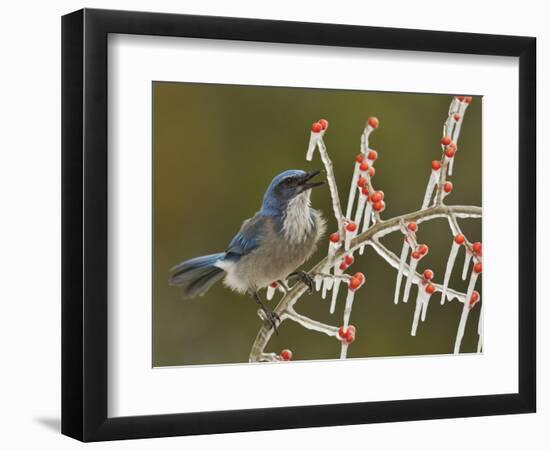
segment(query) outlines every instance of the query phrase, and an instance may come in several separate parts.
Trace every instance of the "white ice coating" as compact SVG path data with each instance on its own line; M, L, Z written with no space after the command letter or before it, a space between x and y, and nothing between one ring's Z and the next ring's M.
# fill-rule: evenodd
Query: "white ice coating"
M464 335L464 332L469 312L470 312L470 300L475 287L476 282L479 274L472 270L468 287L466 295L466 299L463 305L463 308L456 337L454 348L454 354L458 354L460 350L461 342Z
M450 158L448 168L448 175L451 176L452 176L453 169L454 163L455 158L453 157L454 158Z
M357 232L358 226L355 231L348 231L346 228L345 233L344 247L347 252L350 249L351 241L357 234Z
M306 159L307 161L311 161L313 157L314 151L320 139L324 133L322 132L315 132L311 131L310 136L307 153L306 154Z
M326 263L324 267L322 268L322 272L326 272L330 273L332 268L330 263L333 263L335 253L337 252L341 245L340 242L336 242L329 241L328 253ZM327 291L331 289L333 284L332 278L328 277L324 277L322 284L322 298L325 299Z
M409 269L403 297L403 302L407 304L408 300L412 283L414 277L416 272L416 268L419 260L411 256L410 261Z
M439 170L432 170L426 189L421 209L423 210L428 208L431 199L434 191L435 186L436 186L439 175L441 169L437 169Z
M453 239L451 250L447 261L441 298L441 305L445 304L447 290L450 279L458 251L460 247Z
M349 325L349 320L351 315L353 303L354 299L355 291L351 289L348 289L348 292L345 305L343 320L344 328L347 328Z
M270 285L269 287L268 285L266 296L267 300L272 300L272 299L277 288L278 287L273 287Z
M396 281L394 297L394 304L398 304L401 285L403 274L404 269L409 250L410 246L406 240L404 239L399 262L399 266Z
M415 308L412 325L410 334L415 337L420 317L425 295L426 295L424 288L420 283L418 289Z
M462 274L462 280L466 280L466 279L468 272L469 265L472 257L472 255L469 251L465 251L465 256Z
M427 293L426 293L423 299L422 306L421 317L421 321L424 322L426 318L427 312L427 311L431 297L431 295Z
M341 348L340 360L341 359L346 359L347 355L348 346L350 346L344 341L342 341Z
M360 163L356 162L351 182L350 189L346 211L346 216L347 218L351 217L353 206L355 199L355 195L357 188L357 183L359 179L360 173Z
M332 290L332 298L330 308L330 312L332 315L335 311L336 303L341 280L339 277L334 277L332 281L333 281ZM334 269L334 274L336 275L340 275L342 274L342 270L337 266L335 266Z
M315 275L314 279L315 285L315 289L317 292L321 290L323 283L323 277L319 275Z
M364 214L362 223L361 228L361 232L366 232L369 228L372 216L372 203L368 200L364 209ZM362 245L359 249L359 254L363 256L365 245Z
M478 340L477 353L481 353L483 345L483 306L481 306L478 324L478 331L477 329L478 335Z
M359 194L359 198L357 207L354 218L354 222L355 222L358 228L360 227L361 221L363 217L363 213L365 208L366 198L367 198L364 194Z

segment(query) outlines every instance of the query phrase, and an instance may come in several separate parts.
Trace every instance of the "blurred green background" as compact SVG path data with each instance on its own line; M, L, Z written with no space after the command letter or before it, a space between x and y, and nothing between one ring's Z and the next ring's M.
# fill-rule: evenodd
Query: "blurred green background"
M379 117L381 127L371 135L370 146L379 152L373 186L384 191L386 203L385 218L410 212L420 207L431 168L429 162L440 157L439 140L452 96L445 95L201 84L153 82L154 231L153 236L154 273L153 288L153 366L160 366L246 362L253 342L261 324L254 301L248 296L237 295L218 282L204 297L184 301L177 288L168 286L168 269L182 260L224 250L244 220L259 210L264 191L272 177L287 169L310 169L323 167L317 153L312 163L304 161L311 123L325 117L330 125L324 139L333 162L342 204L346 205L353 165L366 119L372 115ZM351 320L357 328L357 339L348 352L349 358L452 353L462 305L455 301L440 307L438 294L432 298L425 323L421 323L416 337L409 336L417 291L414 287L408 304L392 304L396 272L368 247L363 257L358 257L350 270L366 273L367 284L356 297ZM447 199L448 204L481 205L481 97L475 97L465 117L452 179L455 189ZM295 360L338 358L340 345L338 341L286 320L266 350L277 352L291 347ZM430 252L418 269L433 268L436 282L441 282L451 244L451 236L445 220L435 220L421 225L418 234L419 241L430 245ZM343 288L335 315L329 314L329 300L323 301L318 293L303 296L296 306L298 312L337 326L341 324L345 298ZM336 230L328 189L324 187L313 191L313 206L323 212L329 223L329 232ZM461 352L476 352L479 305L470 314ZM470 241L481 240L481 220L460 221ZM461 252L450 285L465 292L467 283L460 278L463 258ZM395 233L382 241L398 255L403 237ZM326 254L326 241L322 241L317 253L304 267L308 268ZM269 306L275 307L278 297Z

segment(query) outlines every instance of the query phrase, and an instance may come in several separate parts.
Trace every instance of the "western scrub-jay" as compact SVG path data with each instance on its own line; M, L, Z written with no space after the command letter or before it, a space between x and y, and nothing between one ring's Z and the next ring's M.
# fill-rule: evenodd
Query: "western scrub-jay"
M288 170L274 177L265 193L261 209L251 218L244 221L238 233L232 240L224 252L198 257L182 262L171 269L170 285L182 287L185 299L204 295L213 284L225 277L224 284L239 293L250 293L262 309L271 325L276 330L278 315L266 308L260 299L257 291L275 282L281 282L294 275L307 284L311 292L313 284L311 277L305 272L295 272L312 254L326 227L320 212L310 207L311 188L322 185L323 181L309 182L322 171L307 172L300 170Z

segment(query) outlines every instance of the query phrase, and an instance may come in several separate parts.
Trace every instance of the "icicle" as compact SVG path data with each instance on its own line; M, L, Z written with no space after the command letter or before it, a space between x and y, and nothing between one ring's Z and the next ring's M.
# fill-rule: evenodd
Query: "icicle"
M366 205L364 209L364 215L362 223L362 232L363 232L367 231L370 225L370 223L372 215L372 204L371 202L367 200ZM365 247L365 245L361 245L359 248L359 255L363 255Z
M351 241L357 234L357 226L354 222L350 222L345 228L345 234L344 247L347 252L350 249L351 245Z
M341 350L340 359L345 359L347 358L347 354L348 346L349 346L346 342L342 342L341 346Z
M336 302L340 285L341 281L342 280L338 277L334 277L333 281L332 292L332 298L330 308L330 313L332 314L335 312ZM334 270L334 274L336 275L340 275L344 272L338 267L340 266L335 265Z
M355 291L351 289L348 289L348 291L344 312L343 322L344 324L344 328L347 328L349 324L350 314L351 316L352 307L354 299Z
M477 353L481 353L483 345L483 306L481 306L478 324L478 331L477 329L478 336L478 340Z
M460 350L461 342L464 335L464 332L468 316L470 309L470 302L479 273L478 274L474 268L471 273L470 279L464 303L458 330L455 342L454 350L454 354L458 354Z
M327 262L323 268L322 267L322 272L330 274L331 272L332 266L334 263L334 256L338 250L341 246L340 237L338 233L334 233L329 236L329 245L327 258ZM332 277L324 277L323 281L322 292L322 298L325 299L327 290L330 290L332 286Z
M315 285L315 289L317 292L321 290L323 283L323 277L320 275L315 275L314 279Z
M308 148L306 155L306 160L311 161L313 157L314 151L324 133L323 125L319 122L316 122L312 124L309 141Z
M412 336L416 336L416 333L421 312L422 306L424 299L425 293L422 285L419 282L418 286L418 290L416 300L416 304L414 314L413 321L410 334Z
M272 300L273 297L275 292L277 289L277 283L272 283L272 284L268 286L266 296L267 300Z
M465 252L465 256L462 274L462 280L466 280L466 279L468 272L469 265L472 257L472 254L468 251Z
M421 317L421 321L424 322L425 321L428 307L431 297L431 295L426 294L426 295L424 298L422 305Z
M354 220L354 221L359 228L359 226L363 217L363 212L365 208L365 204L366 202L367 196L363 194L359 194L359 198Z
M396 281L394 297L394 303L398 305L400 290L402 279L405 263L407 258L410 246L409 247L408 240L404 239L403 245L400 257L399 268Z
M364 158L364 154L357 155L353 174L351 182L346 213L346 217L351 217L353 206L355 199L355 195L357 188L357 183L359 179L360 171L360 165Z
M442 291L441 298L441 305L445 304L447 290L451 275L453 269L457 254L461 244L456 242L457 237L453 241L450 253L447 262Z
M448 167L448 175L451 176L452 176L453 169L454 163L455 158L454 157L450 159Z
M403 300L404 303L407 303L412 283L414 277L416 272L416 268L418 264L418 259L411 256L407 280L404 293Z
M431 199L436 185L439 178L440 169L434 170L432 168L432 170L426 189L421 209L423 210L428 208Z

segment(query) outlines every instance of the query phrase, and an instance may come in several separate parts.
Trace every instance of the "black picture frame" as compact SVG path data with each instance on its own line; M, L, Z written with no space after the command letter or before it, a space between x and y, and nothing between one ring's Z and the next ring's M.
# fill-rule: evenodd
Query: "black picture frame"
M416 420L535 412L536 404L536 38L527 37L431 31L234 18L84 9L62 17L62 433L83 441L92 441L307 427ZM519 393L504 394L306 406L107 418L108 383L107 374L107 265L108 243L107 237L108 192L107 169L107 39L109 33L248 41L489 55L514 56L519 58L519 317Z

